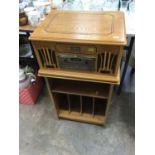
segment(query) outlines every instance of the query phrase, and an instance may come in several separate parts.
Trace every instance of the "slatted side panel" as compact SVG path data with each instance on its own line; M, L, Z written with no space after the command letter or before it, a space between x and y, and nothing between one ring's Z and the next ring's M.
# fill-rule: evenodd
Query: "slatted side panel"
M52 50L48 48L38 48L39 57L40 57L42 65L44 68L56 68L57 66L55 52Z
M112 52L108 51L103 51L105 52L100 52L98 55L98 72L102 73L106 73L113 74L115 73L116 65L116 63L118 55L117 55Z

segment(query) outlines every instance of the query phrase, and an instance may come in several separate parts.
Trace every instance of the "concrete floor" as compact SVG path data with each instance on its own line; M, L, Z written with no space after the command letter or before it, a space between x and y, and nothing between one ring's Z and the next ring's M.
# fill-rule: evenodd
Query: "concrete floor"
M106 126L104 127L96 125L66 120L57 120L55 117L53 104L51 103L47 92L46 87L44 87L39 97L37 102L34 106L26 105L19 105L19 109L20 115L19 119L20 129L19 138L20 144L19 148L20 150L20 155L134 155L135 147L135 104L134 96L135 98L134 87L134 75L132 78L127 75L124 86L123 91L119 97L114 91L112 106L111 106Z

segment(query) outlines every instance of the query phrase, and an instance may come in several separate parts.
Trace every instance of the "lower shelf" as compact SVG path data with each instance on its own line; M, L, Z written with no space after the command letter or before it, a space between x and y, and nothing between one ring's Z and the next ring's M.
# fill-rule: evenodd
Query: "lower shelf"
M87 123L101 124L101 125L105 124L106 111L107 107L107 99L90 97L84 96L74 95L59 93L53 93L53 97L54 101L57 106L57 108L58 116L61 118L69 119L71 120L89 122Z
M91 123L103 125L105 124L105 116L97 115L92 116L92 114L84 113L80 114L79 112L70 112L66 110L59 110L59 113L58 114L60 118L63 118L73 120L86 122Z

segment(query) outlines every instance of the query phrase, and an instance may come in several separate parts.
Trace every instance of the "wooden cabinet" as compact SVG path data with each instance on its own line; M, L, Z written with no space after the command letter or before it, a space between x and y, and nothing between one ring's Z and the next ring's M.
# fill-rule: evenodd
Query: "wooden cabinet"
M74 44L67 44L69 43L58 44L53 42L49 42L33 41L33 46L34 44L36 54L39 64L40 68L49 69L50 67L51 71L56 69L61 70L68 70L80 72L82 71L87 72L102 74L115 75L119 72L118 71L120 65L122 54L122 46L118 46L114 45L110 46L111 45L102 45Z
M58 117L68 119L100 124L105 124L107 114L111 100L112 90L114 84L119 84L120 80L120 64L122 56L122 50L124 45L126 45L126 39L124 19L124 14L121 12L109 12L67 11L55 11L51 11L51 12L35 31L31 34L30 39L32 42L40 69L39 70L39 75L44 77L52 100L55 105Z
M105 124L108 111L109 107L111 103L111 98L112 94L113 86L112 84L97 83L93 82L78 81L62 79L52 78L46 78L46 83L48 86L49 91L56 108L57 114L59 118L65 118L67 119L80 121L98 124L103 125Z

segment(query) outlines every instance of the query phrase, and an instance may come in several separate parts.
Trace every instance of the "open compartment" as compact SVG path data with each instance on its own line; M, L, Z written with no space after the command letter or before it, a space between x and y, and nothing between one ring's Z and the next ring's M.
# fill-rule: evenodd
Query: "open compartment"
M94 101L95 104L94 109L94 115L106 116L105 115L105 114L107 106L108 102L107 104L108 101L105 99L96 98L94 99L95 103Z
M100 84L96 83L90 82L78 81L68 80L56 79L50 78L49 80L50 88L52 92L54 101L57 108L57 110L59 118L63 118L73 120L86 122L91 123L100 124L104 124L106 119L106 111L108 106L108 101L110 90L110 85L108 84ZM105 90L101 93L105 92L107 93L107 97L103 96L106 94L100 96L93 93L95 88L99 88L95 90ZM90 89L91 86L91 93L86 91L89 86L89 88ZM82 83L83 84L85 85L83 87ZM100 87L103 86L103 88ZM85 87L88 86L87 88Z
M70 108L71 112L78 112L80 115L80 96L76 95L69 95L70 101Z
M94 98L90 97L83 96L82 99L82 114L92 114L93 110L92 107L93 109L93 99Z
M107 99L109 95L110 86L109 84L99 83L92 82L80 81L69 80L61 79L57 79L53 78L52 81L50 80L53 84L51 88L52 90L52 92L66 93L75 95L79 95L92 97L92 96L94 97L105 98Z
M54 101L56 104L58 108L58 111L62 110L69 111L69 105L67 99L67 94L55 93L53 93L53 97Z

